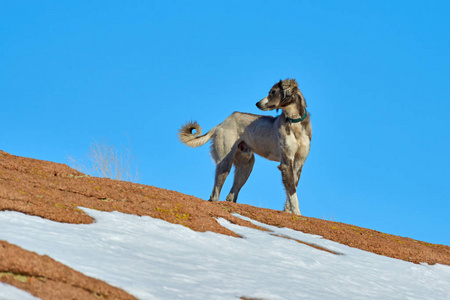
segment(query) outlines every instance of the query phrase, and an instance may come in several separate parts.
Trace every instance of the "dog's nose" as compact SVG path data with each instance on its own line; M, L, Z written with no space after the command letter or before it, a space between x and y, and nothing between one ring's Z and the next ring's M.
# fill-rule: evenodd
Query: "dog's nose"
M259 109L262 109L260 102L257 102L256 105Z

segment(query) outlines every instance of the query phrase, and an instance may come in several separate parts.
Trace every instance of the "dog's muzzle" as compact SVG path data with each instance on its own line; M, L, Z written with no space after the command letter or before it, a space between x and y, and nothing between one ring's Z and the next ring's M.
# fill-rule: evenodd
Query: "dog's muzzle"
M267 106L268 102L269 102L266 96L265 98L256 103L256 106L260 109L264 111L273 109L275 108L274 104L273 106Z

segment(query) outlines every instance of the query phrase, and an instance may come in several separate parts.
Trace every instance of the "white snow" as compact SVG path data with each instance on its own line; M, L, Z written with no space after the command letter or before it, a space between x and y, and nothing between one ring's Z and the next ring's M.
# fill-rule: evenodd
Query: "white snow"
M33 296L28 293L17 288L13 286L0 282L0 300L13 300L17 299L24 300L33 300L40 299Z
M278 234L321 246L343 254L337 255L319 250L292 240L274 236L270 233L236 225L222 219L217 220L220 224L245 238L235 238L210 232L201 233L157 219L114 212L110 213L83 208L86 213L96 219L95 223L87 225L63 224L16 212L0 212L0 240L5 240L31 251L47 255L64 264L89 276L101 279L128 292L140 299L238 299L243 296L268 300L289 299L450 299L450 267L442 265L418 265L373 254L300 232L253 222ZM0 285L0 296L5 292L5 285ZM24 299L19 296L7 299Z

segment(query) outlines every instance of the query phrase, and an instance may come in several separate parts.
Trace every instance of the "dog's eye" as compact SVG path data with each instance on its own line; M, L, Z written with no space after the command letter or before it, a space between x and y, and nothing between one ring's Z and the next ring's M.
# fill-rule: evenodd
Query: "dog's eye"
M272 95L274 95L276 93L273 89L270 93Z

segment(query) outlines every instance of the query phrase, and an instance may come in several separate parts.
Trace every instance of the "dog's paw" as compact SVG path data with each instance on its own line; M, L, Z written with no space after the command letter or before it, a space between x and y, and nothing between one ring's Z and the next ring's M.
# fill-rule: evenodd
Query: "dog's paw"
M232 203L236 202L236 200L234 194L230 193L226 198L226 201L230 202L234 202Z

